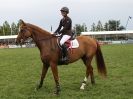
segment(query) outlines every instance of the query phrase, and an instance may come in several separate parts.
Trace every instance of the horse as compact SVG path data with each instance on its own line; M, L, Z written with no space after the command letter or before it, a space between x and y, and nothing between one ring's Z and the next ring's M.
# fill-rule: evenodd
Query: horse
M58 71L57 65L59 65L60 55L60 48L58 45L57 41L58 37L53 36L51 33L35 25L28 23L27 23L22 20L20 20L20 25L18 35L16 39L16 43L19 44L23 44L28 38L32 38L36 44L40 52L40 57L43 64L42 71L42 72L39 83L36 88L37 90L41 88L43 84L43 81L47 73L49 67L51 67L56 87L54 93L59 96L60 90L61 92L59 80ZM69 62L67 63L72 63L80 59L82 60L86 67L86 74L84 79L82 83L80 89L83 90L85 89L86 83L88 80L90 75L91 83L95 85L95 81L93 72L93 68L91 64L92 60L95 55L96 59L96 60L98 72L100 74L104 77L106 77L107 73L105 64L101 49L99 43L95 39L88 36L77 36L76 38L79 43L79 47L70 50L68 50L69 58ZM71 50L74 52L72 53L71 54Z

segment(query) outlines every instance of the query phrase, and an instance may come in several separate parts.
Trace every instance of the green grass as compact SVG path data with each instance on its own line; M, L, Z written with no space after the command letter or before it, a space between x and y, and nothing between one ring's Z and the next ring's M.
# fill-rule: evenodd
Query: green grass
M96 66L94 60L93 63L96 85L92 86L90 82L90 80L85 90L83 92L79 89L82 81L83 81L85 74L85 67L79 59L79 61L69 65L63 66L59 66L59 72L61 88L61 92L60 96L54 96L53 93L55 85L51 71L51 69L49 69L48 73L44 82L44 84L42 88L38 91L34 91L34 89L40 78L42 64L40 60L39 52L37 48L33 48L11 49L0 49L0 99L57 99L110 99L133 99L133 45L104 45L106 46L102 46L102 50L105 60L107 67L108 75L106 79L104 79L99 75L98 75Z

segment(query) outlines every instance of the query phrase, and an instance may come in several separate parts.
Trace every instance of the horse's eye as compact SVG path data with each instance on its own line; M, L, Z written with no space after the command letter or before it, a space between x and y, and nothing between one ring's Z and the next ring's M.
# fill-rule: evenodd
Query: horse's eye
M21 29L20 33L21 32L22 33L26 31L22 29Z

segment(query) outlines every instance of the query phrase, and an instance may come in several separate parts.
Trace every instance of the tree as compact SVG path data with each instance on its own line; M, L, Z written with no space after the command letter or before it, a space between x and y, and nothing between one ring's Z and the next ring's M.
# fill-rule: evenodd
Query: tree
M109 30L112 31L116 31L120 23L119 21L111 20L108 21L109 25Z
M10 35L11 31L11 29L9 24L6 20L3 24L3 34L6 35Z
M96 31L96 27L94 22L91 26L91 30L89 31Z
M11 30L12 34L11 32L12 35L16 35L18 31L18 29L17 25L13 22L11 25L11 28L12 32Z
M104 24L104 28L102 25L101 21L98 21L98 23L96 27L94 22L91 27L91 31L104 31L102 30L109 31L115 31L120 30L118 31L123 30L126 28L124 26L120 25L120 20L110 20Z
M124 26L120 26L120 20L109 20L108 22L110 32L111 31L113 31L122 30L126 28Z
M100 20L99 19L97 26L96 27L96 31L103 31L104 30L102 24Z
M123 26L121 26L117 29L120 30L124 30L127 29Z
M104 29L100 20L99 20L96 26L94 22L91 26L91 31L103 31Z
M81 24L83 25L77 24L74 26L74 29L78 36L79 34L80 36L81 32L87 32L87 27L85 23Z
M18 33L19 27L19 21L16 25L14 22L10 25L6 20L3 24L3 26L0 26L0 35L16 35Z
M2 37L3 33L3 28L4 27L0 26L0 34Z
M104 26L104 30L107 31L109 31L109 23L107 21Z
M83 31L86 32L87 32L87 27L85 23L83 23L82 28L83 26Z

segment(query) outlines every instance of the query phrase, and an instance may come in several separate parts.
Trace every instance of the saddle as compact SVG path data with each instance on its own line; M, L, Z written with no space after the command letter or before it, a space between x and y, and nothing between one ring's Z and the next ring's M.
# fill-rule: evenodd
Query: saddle
M65 45L66 45L68 50L71 49L78 48L79 47L79 43L77 39L72 39L74 40L69 39L71 40L67 40L65 43ZM60 39L61 38L57 39L57 43L60 48L61 49L62 49L60 43L59 44L60 40Z
M73 51L72 49L75 49L79 47L79 44L77 39L71 40L72 39L68 40L65 42L65 45L67 49L67 51L69 50L72 55ZM63 65L63 64L67 65L68 63L64 61L61 61L64 56L62 47L61 46L59 42L60 42L60 38L58 38L57 41L57 43L60 49L59 62L58 63L59 65ZM67 53L67 56L69 60L69 54Z

